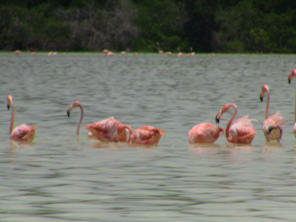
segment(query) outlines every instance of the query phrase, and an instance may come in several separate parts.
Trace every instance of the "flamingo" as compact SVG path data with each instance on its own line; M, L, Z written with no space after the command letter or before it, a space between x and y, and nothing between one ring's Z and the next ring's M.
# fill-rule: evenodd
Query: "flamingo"
M129 141L131 144L148 145L156 145L158 144L161 137L162 135L163 137L163 131L159 129L152 126L142 126L133 131L133 132L130 137Z
M224 129L215 125L214 124L205 122L206 123L201 123L196 125L189 131L188 136L188 140L190 144L199 143L214 143L219 137L221 135L224 133Z
M128 130L130 135L132 134L132 130L130 126L121 124L120 122L113 117L110 117L110 118L103 120L100 122L96 122L85 126L86 129L89 130L89 134L88 132L89 137L95 138L103 142L126 142L128 141L127 134L126 130ZM76 135L78 138L79 134L80 126L82 122L84 113L84 111L83 107L79 101L74 101L67 109L67 114L69 118L70 116L71 110L75 108L79 107L81 111L80 114L80 119L77 126L76 131Z
M29 125L23 124L18 126L13 129L15 116L15 109L14 105L13 96L9 94L7 97L7 109L9 110L11 106L11 119L9 132L10 136L11 139L20 142L27 142L29 143L33 141L35 134L36 129L37 127L33 125Z
M256 131L252 124L252 120L247 117L249 116L244 116L236 120L234 124L232 125L231 126L232 122L233 121L237 114L237 105L232 103L227 103L229 104L224 104L221 108L221 109L216 116L216 120L218 124L219 123L221 116L231 108L233 108L234 112L226 127L226 137L228 141L228 142L242 144L250 144L252 141L256 133Z
M80 119L77 126L76 130L76 134L77 138L79 136L80 126L82 122L84 114L84 110L82 105L81 105L79 101L74 101L67 109L67 116L70 117L70 112L71 114L72 109L77 108L79 107L80 109Z
M295 104L294 115L294 123L295 121L293 128L293 132L296 138L296 87L295 89L295 102L294 106ZM292 78L296 76L296 69L292 69L291 73L288 77L288 82L290 85Z
M283 131L282 127L284 126L285 122L283 119L282 115L278 112L276 112L272 115L269 116L270 92L269 87L269 86L265 84L261 86L260 98L261 102L263 102L263 98L265 93L267 93L267 99L265 115L265 119L263 125L263 129L265 136L267 142L270 142L272 140L277 140L279 143L282 137Z
M132 133L132 128L128 125L121 124L121 122L117 120L113 117L109 117L109 118L103 120L99 122L95 122L91 124L86 125L85 127L89 132L89 136L97 139L103 142L128 142L129 139L127 135L128 130L129 138Z

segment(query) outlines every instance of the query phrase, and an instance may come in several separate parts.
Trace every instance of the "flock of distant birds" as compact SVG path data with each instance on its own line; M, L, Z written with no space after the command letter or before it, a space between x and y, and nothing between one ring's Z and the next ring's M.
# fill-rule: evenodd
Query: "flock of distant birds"
M233 103L223 104L216 116L217 125L206 122L195 125L188 133L188 140L189 144L213 144L221 135L225 133L228 142L236 144L251 144L256 134L256 131L252 124L253 119L249 119L248 116L244 116L233 122L237 114L237 105ZM122 123L113 117L110 117L101 121L86 125L85 128L88 132L88 137L95 139L103 143L118 142L137 145L157 145L164 134L162 130L153 126L143 126L133 130L131 126ZM267 94L267 98L265 114L265 119L263 123L263 131L267 142L275 141L280 143L283 133L283 127L287 121L282 116L279 111L269 116L270 90L268 85L264 84L261 88L260 97L262 103L265 94ZM37 126L23 124L14 128L15 111L13 97L12 95L7 95L7 105L8 111L11 107L11 117L9 133L11 140L23 143L31 143L35 136ZM80 118L76 130L76 136L78 139L80 128L84 114L84 110L82 104L78 101L74 101L67 109L67 114L70 118L71 109L80 108ZM234 111L233 114L227 124L226 129L219 126L219 122L223 114L227 112L231 107ZM296 69L292 69L292 70L288 77L288 83L290 84L293 77L296 77ZM296 94L295 96L295 121L293 129L293 132L296 138ZM103 53L107 55L109 51L104 49Z
M111 51L107 49L105 49L101 52L106 56L113 56L116 54ZM159 50L158 53L161 55L173 56L174 54L172 52L168 51L169 52L164 52L163 50ZM57 56L58 54L58 52L56 51L50 51L46 54L49 56ZM192 51L192 48L190 48L190 52L188 53L187 54L187 56L195 56L195 52ZM119 53L121 54L119 55L125 56L129 54L128 52L124 51L123 51ZM180 51L176 54L178 57L182 56L186 55L186 54L181 52ZM16 50L15 53L15 55L20 55L21 53L21 51L20 50ZM35 51L31 52L31 55L35 55L39 54ZM132 53L133 56L137 56L140 54L136 53ZM215 55L216 54L212 53L211 56Z

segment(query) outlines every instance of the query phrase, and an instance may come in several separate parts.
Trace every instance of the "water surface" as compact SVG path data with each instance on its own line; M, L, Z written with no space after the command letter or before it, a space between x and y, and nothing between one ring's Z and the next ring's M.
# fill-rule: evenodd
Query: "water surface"
M97 54L60 54L56 56L22 54L18 56L11 54L0 54L1 111L0 144L0 221L158 221L295 221L296 179L295 141L292 131L294 116L294 82L289 86L286 78L295 65L296 55L197 55L193 57L170 57L158 55L120 56L107 57ZM67 119L66 108L75 100L79 100L85 107L84 125L113 116L122 122L136 128L143 125L152 125L163 129L165 134L157 147L150 149L139 147L132 148L122 144L111 144L103 146L87 138L87 132L82 128L79 142L75 138L75 129L79 116L79 110L73 110L71 117ZM207 121L214 123L215 116L222 105L229 102L238 104L238 116L246 115L258 121L254 123L257 133L251 146L236 146L229 144L223 135L212 147L188 146L187 133L195 124ZM279 110L288 121L284 128L284 134L281 145L267 145L261 128L266 104L259 101L260 86L267 83L271 89L271 112ZM10 114L6 109L5 103L8 92L14 96L16 111L16 124L26 123L38 125L34 146L10 144L8 133ZM224 115L220 126L225 126L232 113Z

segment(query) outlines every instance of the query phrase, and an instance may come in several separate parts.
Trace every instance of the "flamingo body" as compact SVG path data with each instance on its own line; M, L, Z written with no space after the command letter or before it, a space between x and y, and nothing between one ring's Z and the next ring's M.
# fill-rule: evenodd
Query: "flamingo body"
M36 126L29 125L23 124L16 127L15 127L10 136L10 138L14 140L19 141L31 142L34 138L35 134Z
M133 132L130 138L130 142L133 144L137 144L152 145L156 145L158 144L161 137L162 135L163 137L163 131L159 129L152 126L143 126L133 131Z
M228 141L233 143L250 144L252 141L256 133L256 131L252 125L251 120L247 117L249 116L243 116L235 121L235 123L229 128L229 132L231 136L227 138Z
M201 123L196 125L189 131L188 136L188 141L190 144L199 143L214 143L219 137L221 135L224 133L224 129L213 124L205 122L206 123Z
M245 144L250 144L255 136L256 135L256 131L252 124L252 120L247 117L249 116L244 116L236 120L234 124L232 126L232 122L237 114L237 106L234 104L230 103L228 104L224 104L221 109L216 116L216 120L218 123L220 119L223 114L229 110L229 108L233 108L234 112L226 127L226 137L228 141L232 143Z

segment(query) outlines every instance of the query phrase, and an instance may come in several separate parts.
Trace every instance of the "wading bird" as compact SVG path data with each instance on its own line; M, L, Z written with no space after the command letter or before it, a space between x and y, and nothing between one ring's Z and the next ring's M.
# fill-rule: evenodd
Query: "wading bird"
M269 86L265 84L263 86L262 84L260 95L260 101L263 102L264 94L267 93L267 99L265 115L265 119L263 125L263 129L267 143L273 140L280 142L280 141L282 137L283 131L282 127L284 126L285 122L283 119L282 115L278 112L273 113L275 114L269 115L270 94Z
M86 125L85 128L89 131L88 135L92 138L98 139L102 142L128 142L129 138L129 136L132 134L132 130L130 126L121 124L120 122L113 117L110 117L110 118L103 120L99 122L95 122L91 124ZM73 108L75 108L79 107L81 111L80 115L80 119L77 126L76 132L76 136L79 136L79 131L80 127L83 117L84 111L82 106L79 101L74 101L67 109L67 114L69 118L70 114L70 113Z
M221 116L231 108L233 108L234 112L226 127L226 138L229 142L233 143L242 144L250 144L252 141L256 133L256 131L252 124L252 120L247 117L249 116L244 116L236 120L232 126L232 123L237 114L237 107L234 103L230 103L228 104L224 104L216 116L216 120L218 124L219 123Z
M296 138L296 87L295 89L295 103L294 101L295 105L294 103L295 108L294 109L294 121L293 132ZM291 73L288 77L288 83L291 84L291 81L293 77L296 77L296 69L292 69Z
M21 142L27 142L29 143L33 141L35 134L36 129L37 127L33 125L29 125L23 124L18 126L13 129L15 116L15 109L14 105L13 96L12 95L8 95L7 98L7 107L8 111L11 107L11 119L9 131L10 137L13 140Z

